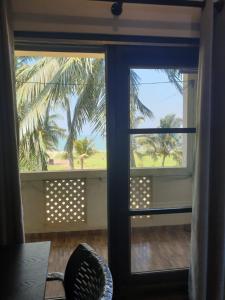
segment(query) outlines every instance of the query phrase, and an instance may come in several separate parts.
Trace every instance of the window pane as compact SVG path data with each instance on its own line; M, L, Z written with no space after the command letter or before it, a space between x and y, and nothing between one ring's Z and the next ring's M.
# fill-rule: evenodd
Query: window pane
M134 128L183 127L194 127L195 123L193 109L195 103L196 79L197 77L195 73L186 70L172 69L130 69L130 127Z
M167 134L135 134L130 136L130 167L133 168L182 168L187 167L187 163L189 158L193 155L193 145L195 134L187 134L169 133Z
M131 268L132 272L141 272L158 271L163 270L184 268L189 266L191 224L191 214L174 214L172 215L159 215L136 217L131 217Z
M104 54L98 53L76 53L44 52L20 51L16 53L16 76L17 98L17 107L20 138L20 154L19 158L20 170L24 172L31 171L63 171L85 169L106 169L106 133L105 104L105 63Z

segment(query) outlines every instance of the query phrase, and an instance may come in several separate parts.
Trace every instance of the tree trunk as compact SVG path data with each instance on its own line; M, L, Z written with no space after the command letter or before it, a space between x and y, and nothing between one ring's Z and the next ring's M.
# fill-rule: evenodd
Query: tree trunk
M48 171L48 167L46 161L42 161L42 171Z
M85 168L84 167L84 158L82 157L81 156L80 161L81 169Z
M73 150L71 151L72 150L67 150L68 157L70 169L73 170L74 168L74 163L73 154Z
M73 150L73 141L69 140L67 140L67 151L69 163L70 169L72 170L74 169L74 165ZM71 131L72 126L71 115L70 107L69 103L69 100L66 96L65 101L66 110L67 118L67 125L68 133L72 132Z
M134 151L132 143L130 145L130 166L131 168L135 168L136 166L135 158L134 153Z
M163 156L162 163L162 167L164 167L165 163L166 156L164 154Z
M42 171L48 171L48 162L47 162L45 154L41 151L41 148L39 143L39 150L41 154L41 161ZM50 101L47 106L45 118L44 122L44 126L45 128L48 127L49 118L50 112Z
M42 171L48 171L48 167L46 159L44 155L42 154L44 153L39 152L40 154L40 159L41 167ZM40 150L40 147L39 148Z

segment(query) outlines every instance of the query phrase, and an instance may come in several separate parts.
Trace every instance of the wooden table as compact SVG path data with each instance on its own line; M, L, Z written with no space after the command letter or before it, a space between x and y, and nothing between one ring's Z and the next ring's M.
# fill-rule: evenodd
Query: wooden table
M48 267L48 260L50 249L50 242L40 242L36 243L27 243L14 246L10 246L0 247L0 299L9 300L43 300L45 291L46 279Z

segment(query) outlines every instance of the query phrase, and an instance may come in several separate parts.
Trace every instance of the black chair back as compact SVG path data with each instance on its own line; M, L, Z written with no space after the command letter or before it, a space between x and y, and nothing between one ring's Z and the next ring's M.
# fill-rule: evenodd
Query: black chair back
M80 244L75 250L70 257L66 267L64 278L64 287L67 300L112 300L112 295L113 287L111 274L109 268L102 259L102 258L98 256L92 248L86 244Z

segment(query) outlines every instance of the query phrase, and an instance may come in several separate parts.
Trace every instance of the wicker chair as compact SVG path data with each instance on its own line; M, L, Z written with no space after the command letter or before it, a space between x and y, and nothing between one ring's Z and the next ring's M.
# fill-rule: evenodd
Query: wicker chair
M65 274L59 273L49 273L48 276L47 281L59 280L63 282L65 294L67 300L111 300L112 298L113 288L112 277L109 269L101 257L98 256L95 252L89 245L85 244L80 244L75 250L72 254L69 259L66 267ZM56 299L65 299L63 298L53 298Z

